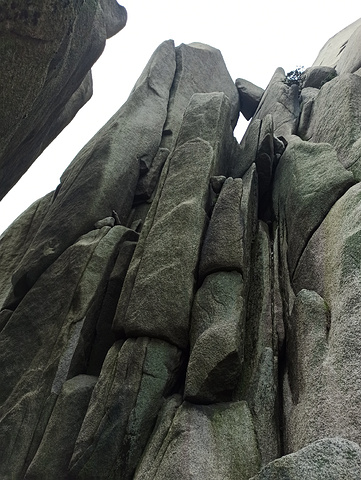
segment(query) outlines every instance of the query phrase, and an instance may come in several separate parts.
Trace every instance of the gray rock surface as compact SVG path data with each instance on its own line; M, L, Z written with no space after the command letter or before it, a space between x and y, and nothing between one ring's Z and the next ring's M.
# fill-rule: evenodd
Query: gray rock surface
M54 200L33 240L31 245L19 264L13 276L15 295L20 297L30 288L45 269L69 246L80 236L92 228L95 222L109 215L115 210L119 215L122 223L126 223L133 201L139 174L139 159L144 158L152 159L158 151L162 134L162 128L166 118L170 87L173 81L175 66L174 44L171 40L160 45L153 55L138 81L127 101L105 126L100 130L80 152L63 174ZM142 132L140 139L134 132Z
M162 146L172 150L176 144L179 131L181 127L183 115L193 94L198 93L202 93L223 92L229 99L231 106L231 122L233 127L236 125L239 114L239 99L237 89L228 72L220 51L208 45L200 43L192 43L188 45L182 44L176 48L176 53L177 69L171 91L167 120L164 129L167 135L163 140Z
M241 179L227 178L224 183L213 210L211 219L204 239L200 259L199 274L202 279L208 274L216 271L225 270L235 270L240 272L245 271L244 258L247 254L248 248L245 237L245 227L247 211L241 212L241 202L243 190L243 184Z
M313 66L291 86L282 69L277 69L262 97L240 145L232 134L240 108L238 90L229 75L219 50L200 44L175 46L171 40L159 45L125 104L67 167L57 190L35 203L0 237L0 477L5 480L56 479L214 480L361 479L361 403L361 271L361 130L358 31L356 23L329 43L335 63ZM92 38L107 37L117 31L123 7L112 0L77 3L80 11L96 12L81 27L94 26ZM66 102L60 90L58 120L48 123L46 132L34 121L34 150L40 137L45 144L89 94L90 76L85 73ZM62 74L68 55L60 50L49 76L66 87ZM240 99L257 102L244 79L237 86L247 86ZM75 4L71 0L57 9L71 13ZM34 109L47 121L35 98ZM28 29L29 16L18 27ZM61 26L56 25L53 34L62 34ZM19 149L24 147L19 127Z
M245 315L244 284L242 275L234 270L230 272L219 272L207 276L195 297L192 310L191 329L191 350L185 383L185 398L195 403L212 403L231 400L233 391L240 377L244 351L244 333Z
M306 478L310 480L323 480L327 478L329 480L359 480L361 472L361 451L359 445L342 438L327 438L316 442L295 453L280 458L263 468L259 474L253 477L249 480L303 480Z
M334 68L325 66L313 66L315 67L310 67L305 70L302 75L301 79L302 85L302 89L309 87L320 89L323 85L337 76L337 72Z
M323 361L319 360L318 367L322 373L326 383L323 389L319 383L312 387L310 381L311 377L309 374L307 384L309 401L314 402L317 396L326 399L323 403L327 407L322 419L323 429L327 429L328 437L332 433L360 443L360 420L356 412L360 404L360 395L361 375L358 366L360 349L358 339L360 334L359 319L360 304L358 300L360 293L359 269L360 231L360 217L359 212L360 182L347 191L333 207L310 240L301 258L293 279L294 288L296 293L303 289L312 290L324 299L330 312L328 322L327 347ZM322 430L308 426L312 435L322 435ZM352 382L348 382L346 378L352 378ZM309 411L308 418L313 417ZM332 416L328 413L332 409Z
M361 98L361 79L358 75L350 74L344 74L337 77L324 85L315 99L310 119L307 133L304 139L310 141L319 143L322 142L329 143L336 149L339 160L346 168L351 170L355 169L360 170L359 164L359 160L350 154L352 147L361 138L360 121L359 123L360 114L358 106Z
M74 0L60 4L55 0L36 0L28 4L4 0L1 7L0 28L2 40L0 48L0 56L2 60L2 73L0 81L0 102L1 106L0 119L0 199L8 192L45 148L72 119L78 111L91 96L91 84L90 69L104 49L106 39L115 34L125 26L127 16L125 8L118 4L116 0L101 0L80 3Z
M0 397L0 441L2 448L3 460L0 465L0 476L6 479L8 475L21 477L26 467L26 457L39 422L43 418L46 426L48 413L46 405L53 402L67 379L84 370L86 363L86 354L94 327L94 317L92 313L101 292L104 287L119 244L127 233L127 228L119 226L112 229L108 227L93 231L82 237L72 246L53 264L24 298L1 331L0 338L1 351L0 362L2 373L2 385Z
M349 40L352 35L358 28L361 24L361 18L360 18L337 33L333 37L328 40L319 53L316 59L313 64L313 66L326 66L335 67L341 56Z
M195 405L185 402L176 411L167 432L162 429L162 424L159 424L151 439L135 477L138 480L158 480L168 478L183 478L189 480L193 478L211 478L216 480L231 479L246 480L259 469L259 459L251 415L245 402L221 403L210 405ZM158 449L152 448L152 442L157 443Z
M162 397L167 394L175 380L175 373L179 367L181 358L180 351L174 346L157 339L137 338L116 342L110 350L90 401L89 407L78 437L70 465L70 478L86 479L115 478L120 476L125 479L131 479L140 457L150 435L159 409L162 403Z
M125 280L126 285L122 292L113 325L116 331L125 332L126 335L157 336L181 347L188 346L189 318L193 297L198 259L207 219L206 211L209 194L209 181L211 176L221 173L226 157L225 152L230 125L230 106L226 96L220 93L212 94L194 94L184 117L177 147L167 163L165 177L160 187L160 196L153 202L154 210L149 220L149 226L142 231L141 238L136 250L134 262Z
M354 183L353 175L340 164L336 152L329 144L323 143L317 144L301 141L296 135L289 139L287 148L281 158L277 168L273 188L273 203L276 215L280 224L287 225L287 242L290 247L288 253L288 260L289 270L292 275L299 259L312 234L321 223L332 206ZM312 175L307 174L312 168Z
M85 375L79 375L69 380L64 383L48 423L38 450L27 471L24 478L28 480L34 480L46 477L51 478L64 479L68 479L68 466L73 452L74 446L86 412L92 392L97 380L97 377Z

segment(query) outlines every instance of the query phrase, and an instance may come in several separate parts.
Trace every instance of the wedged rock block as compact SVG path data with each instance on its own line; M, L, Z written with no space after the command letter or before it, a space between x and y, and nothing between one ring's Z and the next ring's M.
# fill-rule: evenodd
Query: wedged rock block
M263 89L244 79L238 78L235 83L238 90L239 95L240 99L240 110L244 117L248 120L253 116L256 111L260 101L264 92Z
M313 109L314 101L317 96L319 92L319 88L306 87L301 90L300 95L300 114L298 127L296 132L298 136L302 139L307 139L307 132L312 114Z
M320 90L314 101L311 118L310 117L307 133L304 137L305 140L318 143L325 142L331 144L337 152L339 160L346 168L352 171L356 168L359 171L361 167L358 166L359 161L352 155L350 155L350 150L355 142L360 139L361 135L360 109L359 107L361 100L361 77L354 74L343 74L326 83Z
M211 405L195 405L185 402L177 409L172 398L173 405L164 420L168 426L167 430L159 423L152 436L134 478L136 480L160 480L172 478L182 480L198 479L231 480L247 480L259 470L260 463L256 439L250 412L246 402L222 403Z
M190 334L191 340L191 351L185 385L185 398L196 403L212 403L218 401L227 401L232 399L232 394L240 377L244 352L244 331L245 315L244 282L241 274L235 271L214 273L206 277L201 287L196 293L192 309L191 328Z
M248 249L249 245L244 245L246 212L241 212L241 202L243 190L243 186L242 179L227 178L224 183L213 210L211 219L204 240L200 259L199 274L201 278L216 271L225 270L235 270L240 272L244 272L244 257Z
M4 308L5 301L8 307L11 302L11 298L6 302L7 297L11 295L12 287L11 279L14 271L17 267L20 261L26 252L41 224L51 204L54 192L51 192L35 202L16 219L0 237L0 268L1 272L0 279L0 308Z
M87 409L92 392L97 380L97 377L86 375L78 375L64 383L49 420L42 441L36 454L25 475L24 479L29 480L36 480L40 478L45 478L61 480L66 480L68 477L68 467L73 451L75 443Z
M151 198L158 182L162 169L167 158L170 152L167 148L160 148L149 166L145 161L143 166L145 171L143 175L142 168L142 164L140 167L140 177L136 187L135 196L135 202L139 203L143 201L147 200Z
M55 198L29 248L13 276L14 289L16 296L21 296L31 287L42 272L69 246L81 235L90 230L96 221L108 216L115 210L122 223L126 223L132 205L139 174L139 159L151 160L157 153L161 140L162 130L167 114L169 91L172 84L175 70L175 56L173 41L166 41L157 48L136 84L127 101L111 119L80 152L63 174Z
M90 232L82 237L60 257L40 278L18 306L0 333L0 366L2 373L2 387L0 393L0 447L3 457L0 467L0 476L4 478L20 478L27 466L26 460L29 449L35 453L37 446L34 442L41 439L41 433L36 432L40 424L46 425L49 412L47 405L55 400L66 380L86 369L87 353L95 322L93 311L101 303L107 279L115 260L119 245L131 232L124 227L119 226L111 229L108 227Z
M273 118L274 126L274 132L275 136L287 136L295 133L297 128L299 113L298 89L297 85L288 86L285 81L286 79L284 69L278 68L275 72L271 80L262 97L253 119L263 119L266 115L271 114Z
M311 395L327 395L327 404L333 413L329 422L324 416L324 424L330 435L339 435L360 443L361 439L361 417L360 413L361 399L360 345L361 331L360 319L361 277L360 273L361 243L361 184L357 184L351 188L338 200L310 240L301 257L293 278L293 285L296 293L303 289L313 290L324 299L330 312L328 321L327 352L321 366L327 371L328 390L324 393L317 385Z
M284 480L288 479L297 480L303 480L307 479L312 480L359 480L361 473L361 450L358 444L349 441L344 438L326 438L313 443L299 451L282 457L274 461L262 469L261 472L249 480Z
M112 323L121 291L123 286L124 280L137 243L135 232L134 239L125 241L120 245L119 252L112 271L109 276L106 290L102 304L98 315L95 332L95 336L93 340L87 368L87 373L93 375L99 375L103 362L109 349L117 339L115 334L112 329Z
M172 151L176 143L179 132L181 128L183 115L187 108L193 94L202 93L223 92L228 97L231 107L231 124L233 128L236 125L239 114L239 99L237 89L229 74L220 51L208 45L200 43L192 43L188 45L182 44L176 48L176 58L177 66L170 97L168 114L164 129L167 134L163 139L162 145Z
M270 222L273 217L272 199L271 201L273 176L275 167L275 162L274 129L273 118L271 114L267 114L261 121L261 125L258 145L255 162L257 168L258 182L259 211L258 214L261 220Z
M149 213L125 281L113 325L114 329L129 336L150 336L164 339L184 349L188 344L189 320L197 272L198 259L206 224L210 177L222 173L227 156L225 155L227 140L232 137L229 127L230 123L230 105L224 93L194 94L184 117L183 125L179 137L179 145L166 163L156 198ZM185 131L192 131L192 139L186 141Z
M305 88L314 88L319 89L326 83L334 78L338 74L334 68L325 66L314 66L306 69L302 74L301 78L301 82L302 90Z
M230 175L234 177L242 177L255 161L258 148L261 125L261 119L253 119L250 123L241 141L240 146L240 152L239 157L237 162L232 165L232 169L230 171Z
M158 412L162 405L163 397L166 397L176 380L176 375L181 363L181 353L178 348L163 341L144 337L116 342L109 352L90 401L89 407L77 440L70 466L69 478L84 479L132 479L136 468L154 426Z
M80 3L75 0L60 3L55 0L35 0L31 3L3 0L1 7L0 29L2 38L0 49L3 71L0 81L0 102L1 106L0 119L0 200L6 194L25 172L41 152L72 119L76 113L91 96L91 86L89 70L103 51L106 39L115 34L125 26L127 16L125 8L118 4L116 0L101 0ZM88 85L86 95L82 83L86 75Z
M292 276L298 261L312 234L319 226L335 202L355 183L353 175L340 164L335 150L328 144L315 144L302 141L297 136L293 136L288 139L288 145L280 160L276 170L273 191L273 204L277 219L282 228L282 235L287 235L288 252L287 259L291 276Z

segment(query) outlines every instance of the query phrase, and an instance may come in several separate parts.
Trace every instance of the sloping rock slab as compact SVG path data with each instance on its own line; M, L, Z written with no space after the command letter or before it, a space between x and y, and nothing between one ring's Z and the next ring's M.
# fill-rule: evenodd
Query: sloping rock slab
M175 70L175 55L173 41L167 41L160 45L153 55L134 88L127 101L113 117L80 152L63 174L56 196L44 220L31 245L14 274L13 281L16 296L21 296L31 287L42 272L69 246L81 235L90 230L97 221L112 214L113 209L117 212L122 223L126 223L132 204L139 173L139 159L144 158L153 158L157 153L161 140L162 130L167 114L169 91L172 84Z

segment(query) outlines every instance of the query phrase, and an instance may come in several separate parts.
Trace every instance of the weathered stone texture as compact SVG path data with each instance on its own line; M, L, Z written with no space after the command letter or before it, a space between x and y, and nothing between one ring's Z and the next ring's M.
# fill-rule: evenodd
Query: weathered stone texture
M273 188L273 203L276 215L280 224L286 226L288 248L288 263L291 275L293 273L298 261L312 234L321 223L332 206L354 182L354 176L344 168L339 161L335 150L328 144L323 143L317 144L301 141L296 135L288 139L288 145L280 160L276 172ZM312 169L312 175L307 174Z
M89 70L103 51L106 39L113 35L123 28L126 22L126 10L114 0L102 0L91 2L78 2L74 0L60 3L55 0L36 0L32 2L14 2L3 0L0 12L0 56L2 60L2 73L0 81L0 200L6 194L25 172L41 152L72 119L76 113L91 96L91 79Z
M165 339L181 347L187 347L188 341L189 319L195 285L197 263L206 224L210 177L222 172L225 159L225 144L228 137L230 121L230 106L225 94L194 94L184 117L183 125L179 134L178 145L167 164L167 170L151 218L149 228L143 230L140 242L135 253L135 261L139 268L134 266L125 280L126 284L120 299L114 322L114 328L128 335L155 336ZM185 142L186 132L190 132L189 140Z
M361 451L359 445L342 438L327 438L314 443L295 453L283 457L274 461L262 469L261 472L250 480L303 480L306 478L310 480L322 480L326 479L333 480L359 480L361 471Z
M96 134L77 156L63 174L55 198L29 248L19 264L13 276L15 295L20 297L31 287L42 272L69 246L80 236L92 228L95 222L111 214L115 209L122 223L126 223L133 201L139 174L139 162L141 158L150 160L157 154L162 134L162 128L166 118L169 94L175 71L175 58L173 41L166 41L156 50L142 74L127 101L105 126Z
M298 93L298 89L297 85L288 86L285 82L285 73L282 68L278 68L275 72L269 84L264 93L253 118L258 119L263 119L266 115L271 114L273 119L275 136L286 136L295 133L297 127L299 111Z
M92 396L88 410L78 437L70 467L70 477L82 479L118 478L131 479L140 457L150 435L159 409L162 403L162 397L166 395L176 380L175 374L180 365L181 355L176 347L160 340L145 338L137 338L115 343L110 350Z
M175 412L166 433L162 428L162 424L158 425L146 451L136 475L134 479L141 480L176 478L190 479L197 478L209 478L220 480L227 478L245 480L259 470L259 458L252 420L249 410L245 402L223 403L212 405L194 405L184 402ZM157 444L157 449L151 447L153 442Z
M5 478L10 474L20 477L26 464L26 457L39 421L43 415L48 415L46 405L52 398L60 393L63 383L69 378L83 371L86 365L87 351L94 327L94 319L92 313L103 290L120 243L127 233L127 228L119 226L111 229L107 227L93 231L82 237L59 258L42 276L18 306L0 333L2 384L0 399L0 439L4 461L0 465L1 476Z
M202 43L175 47L171 39L158 46L126 103L77 156L62 177L59 188L29 208L0 238L0 478L13 479L236 480L361 479L361 404L361 233L361 132L359 32L358 21L328 43L320 64L312 67L292 83L279 67L264 92L243 79L232 83L219 51ZM122 7L111 0L77 3L79 10L93 12L82 27L97 25L101 30L89 34L109 36L117 30ZM45 144L89 92L89 74L46 132L34 122L34 128ZM252 119L240 145L231 133L240 110ZM65 50L53 59L52 68L62 70L61 58L68 62ZM73 2L65 2L58 11L75 11ZM24 18L23 36L33 28ZM19 134L19 149L25 147ZM48 72L56 85L56 74Z
M263 94L264 90L261 88L244 79L240 78L236 80L236 85L240 98L240 110L244 117L248 120L253 116L256 111Z

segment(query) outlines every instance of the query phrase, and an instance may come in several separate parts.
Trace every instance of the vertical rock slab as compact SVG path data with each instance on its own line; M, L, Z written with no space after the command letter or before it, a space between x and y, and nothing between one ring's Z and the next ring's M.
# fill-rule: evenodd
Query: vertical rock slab
M27 480L34 480L45 477L60 480L66 480L68 477L68 467L73 451L76 440L86 412L93 389L96 383L97 377L83 375L79 375L65 382L60 393L51 415L41 443L37 452L24 477Z
M263 222L259 222L259 227L251 253L252 257L251 268L249 279L250 284L246 307L247 307L244 340L244 362L242 366L242 372L238 384L235 398L247 401L252 415L262 466L280 456L279 420L278 365L278 345L275 339L277 328L277 321L276 298L278 286L276 280L277 273L274 268L271 241L267 227Z
M332 398L338 391L333 389L332 369L330 364L327 360L328 348L328 337L330 325L330 311L324 300L315 292L303 289L296 297L292 313L289 319L287 329L287 359L288 371L285 378L284 393L284 444L286 453L294 452L318 439L338 434L337 425L339 421L337 413L337 406L333 405Z
M354 443L342 438L325 438L309 445L299 451L292 454L281 457L263 468L259 474L253 477L249 480L282 480L286 479L299 480L303 480L307 478L314 480L323 480L327 478L329 480L359 480L361 471L361 450L358 444Z
M361 137L361 115L359 106L361 101L361 77L354 74L343 74L326 83L320 90L319 93L315 99L307 133L304 139L313 142L321 143L322 142L330 143L336 150L340 161L346 168L352 171L356 170L358 173L357 179L359 179L360 168L358 155L352 155L350 151L354 145Z
M207 219L206 211L208 202L210 176L221 174L227 158L226 153L227 140L232 137L230 130L230 106L227 98L222 92L211 94L195 94L185 114L182 128L179 135L178 146L168 161L156 202L143 231L132 262L137 266L130 267L120 299L113 325L115 330L133 336L150 336L164 339L183 348L188 345L189 321L197 271L198 259Z
M126 22L126 10L114 0L87 2L78 2L74 0L60 3L55 0L35 0L29 4L4 0L1 5L0 26L1 41L0 52L3 70L0 81L0 102L1 106L0 119L0 199L7 193L51 141L71 120L89 96L72 98L93 65L104 49L106 39L123 28Z
M132 479L136 468L153 428L163 398L168 392L175 380L175 374L180 365L181 353L176 347L158 339L138 338L118 342L110 349L91 399L90 404L75 446L74 453L70 466L70 478L85 479L106 479L115 478Z
M107 227L93 231L82 237L71 247L44 273L18 306L0 333L0 363L2 374L2 386L0 394L0 447L3 457L0 467L0 477L12 476L19 477L24 473L27 466L25 462L29 449L36 450L34 435L39 423L46 425L49 412L46 407L52 398L60 393L63 384L68 378L84 371L86 363L87 342L94 328L94 320L92 312L101 301L107 279L115 259L120 244L129 230L119 226L111 229Z
M283 235L287 235L288 250L287 259L291 276L304 249L313 232L317 229L333 205L354 183L353 175L341 165L334 149L328 144L315 144L302 141L296 136L292 136L289 140L288 145L280 160L276 170L273 191L273 203L277 219L281 225L285 226Z
M247 406L246 402L222 403L213 405L195 405L185 402L177 409L171 425L162 445L158 451L151 448L152 441L157 439L157 430L151 439L135 477L136 480L161 480L167 478L176 478L180 480L187 480L205 478L217 480L247 480L259 470L259 458L251 415Z
M296 294L303 289L312 290L318 293L326 302L330 312L328 323L328 347L326 359L321 364L328 369L327 381L329 386L327 404L332 411L330 423L328 417L324 417L324 424L330 435L338 435L360 443L361 417L360 413L361 397L361 375L359 366L361 329L359 320L360 316L361 280L359 258L361 258L361 192L360 183L352 187L338 200L310 240L300 260L293 278L293 283ZM323 394L318 384L312 395Z
M193 94L200 93L223 92L228 97L231 107L231 124L234 128L237 122L239 114L239 99L237 89L229 74L220 51L210 46L200 43L192 43L188 45L182 44L176 48L176 55L177 67L171 92L168 115L164 129L167 135L163 140L162 146L172 150L176 143L179 131L181 127L183 115Z
M209 403L231 400L233 391L240 377L244 351L244 325L245 321L244 282L241 274L235 271L229 272L218 272L207 276L195 297L192 309L191 330L191 352L187 370L184 395L186 399L196 403Z
M124 224L127 220L132 204L139 173L139 159L153 158L157 153L161 139L163 126L166 118L170 88L172 84L175 70L175 57L173 41L167 41L160 45L153 55L134 88L128 100L113 117L93 138L82 150L63 174L56 196L44 220L31 245L14 274L13 281L16 295L21 296L31 287L42 272L70 245L81 235L90 230L95 222L110 215L114 209Z
M137 235L134 231L134 240L127 240L121 244L116 262L107 282L107 287L99 314L96 326L96 332L95 337L92 343L92 347L87 368L87 373L91 375L99 375L103 362L109 349L117 339L111 327L113 319L126 274L133 254L136 246Z
M223 186L213 210L211 219L205 237L202 248L199 270L200 277L204 278L207 274L222 270L236 270L240 272L244 272L244 258L248 245L244 245L245 227L245 212L241 212L241 202L243 190L242 179L227 178L224 183Z
M1 271L0 282L0 308L3 308L6 299L12 290L12 285L11 281L13 273L22 258L26 252L42 222L45 215L51 204L54 192L51 192L35 202L17 218L7 230L0 236L0 267Z
M278 68L275 72L271 80L262 97L253 119L263 119L266 115L271 114L273 118L274 126L274 132L275 136L287 136L295 133L297 128L299 113L298 88L297 85L287 86L286 81L285 73L282 68Z

